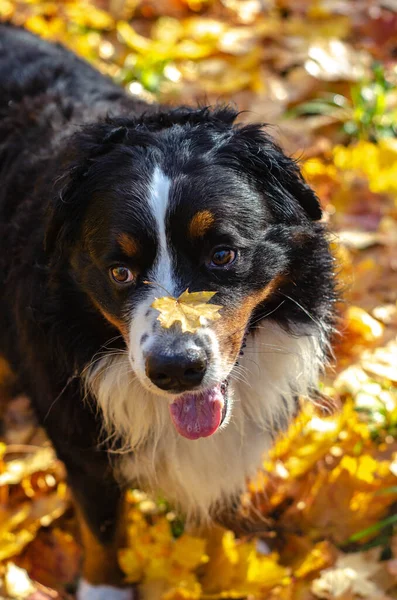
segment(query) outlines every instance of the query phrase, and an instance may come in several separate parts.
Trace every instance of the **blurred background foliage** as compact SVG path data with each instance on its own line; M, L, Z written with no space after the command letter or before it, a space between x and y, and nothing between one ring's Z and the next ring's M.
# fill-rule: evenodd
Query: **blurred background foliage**
M128 581L139 581L144 598L170 600L217 598L313 600L317 598L348 600L362 598L397 599L397 138L397 0L112 0L82 1L0 0L0 18L24 26L48 40L62 42L125 87L127 93L151 102L178 104L232 102L243 111L239 120L265 122L286 151L299 158L304 173L321 198L343 294L340 306L339 334L335 336L335 358L323 380L319 397L310 403L302 399L302 411L285 436L280 437L264 464L265 470L248 486L239 518L250 527L251 534L240 538L228 530L208 538L192 536L165 500L150 498L138 490L129 492L129 544L120 552L120 562ZM0 572L3 598L72 598L80 560L78 535L62 468L34 420L28 398L7 395L8 367L0 362L2 442L0 449Z

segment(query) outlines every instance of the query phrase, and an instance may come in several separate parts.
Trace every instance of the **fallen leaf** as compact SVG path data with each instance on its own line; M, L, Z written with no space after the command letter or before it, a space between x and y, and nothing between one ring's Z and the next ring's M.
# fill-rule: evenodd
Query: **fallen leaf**
M16 566L12 563L7 563L4 581L6 593L11 597L19 599L24 599L35 592L35 588L26 571Z
M15 484L20 482L26 477L38 471L45 471L54 465L56 459L54 450L50 447L44 448L31 448L29 453L22 459L11 460L5 463L5 469L0 474L0 486ZM12 446L8 447L8 452L12 453Z
M369 598L374 599L383 597L383 591L371 580L381 568L378 562L379 556L379 550L374 550L376 552L341 555L337 561L335 567L322 571L319 578L313 581L311 588L316 597L326 599L345 598L345 594L352 594L352 598L357 595L361 598Z
M345 311L345 316L349 330L360 337L366 342L371 342L383 336L384 325L375 319L363 309L357 306L351 306Z
M177 298L166 296L155 300L151 306L160 312L158 319L163 327L169 329L176 321L181 323L182 332L189 332L194 333L199 328L207 324L207 321L213 321L221 318L219 312L222 307L221 305L209 304L209 302L216 292L195 292L191 293L187 290Z
M358 80L365 77L369 66L371 62L371 56L366 52L361 52L354 50L351 46L336 38L329 39L319 39L309 48L308 55L308 59L305 63L306 70L314 77L328 81L335 81L340 79L351 80Z
M397 338L392 340L384 347L377 348L373 351L367 351L362 354L361 365L364 370L387 380L397 382Z
M6 567L3 586L8 597L13 600L59 600L60 598L58 592L31 580L26 570L20 568L12 563L8 563Z

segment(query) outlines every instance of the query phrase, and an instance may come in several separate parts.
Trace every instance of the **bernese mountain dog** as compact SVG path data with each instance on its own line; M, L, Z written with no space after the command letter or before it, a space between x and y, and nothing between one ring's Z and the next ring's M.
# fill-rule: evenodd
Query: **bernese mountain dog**
M4 23L0 28L0 352L14 370L20 387L31 397L37 415L65 466L81 525L85 555L78 595L79 600L129 600L134 593L125 586L116 560L122 534L123 492L130 485L161 493L192 521L214 519L235 505L249 477L254 476L276 432L285 428L297 409L299 396L313 394L327 355L335 301L333 265L318 199L302 176L296 162L285 155L260 124L236 125L237 111L229 107L173 108L149 105L134 98L62 46L48 43L23 29ZM206 320L193 332L183 333L179 323L163 328L152 302L162 296L178 297L184 290L217 292L210 302L222 306L220 320Z

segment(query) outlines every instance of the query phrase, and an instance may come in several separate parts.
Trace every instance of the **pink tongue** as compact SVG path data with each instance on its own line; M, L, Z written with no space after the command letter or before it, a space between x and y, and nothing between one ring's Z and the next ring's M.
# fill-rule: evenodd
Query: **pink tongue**
M219 427L221 422L224 399L219 385L211 389L199 394L195 394L187 393L180 396L170 405L170 411L171 417L176 429L180 435L192 440L212 435Z

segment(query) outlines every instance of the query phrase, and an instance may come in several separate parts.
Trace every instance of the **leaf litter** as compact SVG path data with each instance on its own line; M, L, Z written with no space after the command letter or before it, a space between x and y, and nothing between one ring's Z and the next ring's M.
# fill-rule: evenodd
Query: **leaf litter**
M302 412L264 460L264 471L248 486L240 516L253 532L239 536L228 530L209 538L184 531L183 523L164 499L154 499L137 490L129 491L128 543L120 552L120 563L128 581L140 582L142 594L150 600L248 599L287 600L397 598L397 154L397 7L394 1L348 0L145 0L118 2L0 0L0 18L25 26L45 38L63 42L121 84L132 95L150 102L234 101L244 111L240 119L273 122L272 132L289 153L297 153L305 175L320 196L330 230L344 299L339 308L341 333L335 339L336 362L321 382L322 398L309 403L302 400ZM35 422L26 397L11 398L7 366L0 363L0 414L4 433L0 453L0 596L9 600L71 599L81 556L76 523L61 466ZM165 296L156 300L164 327L177 323L193 332L202 319L221 316L208 295L198 300L186 291L178 300ZM331 415L333 405L342 406Z

